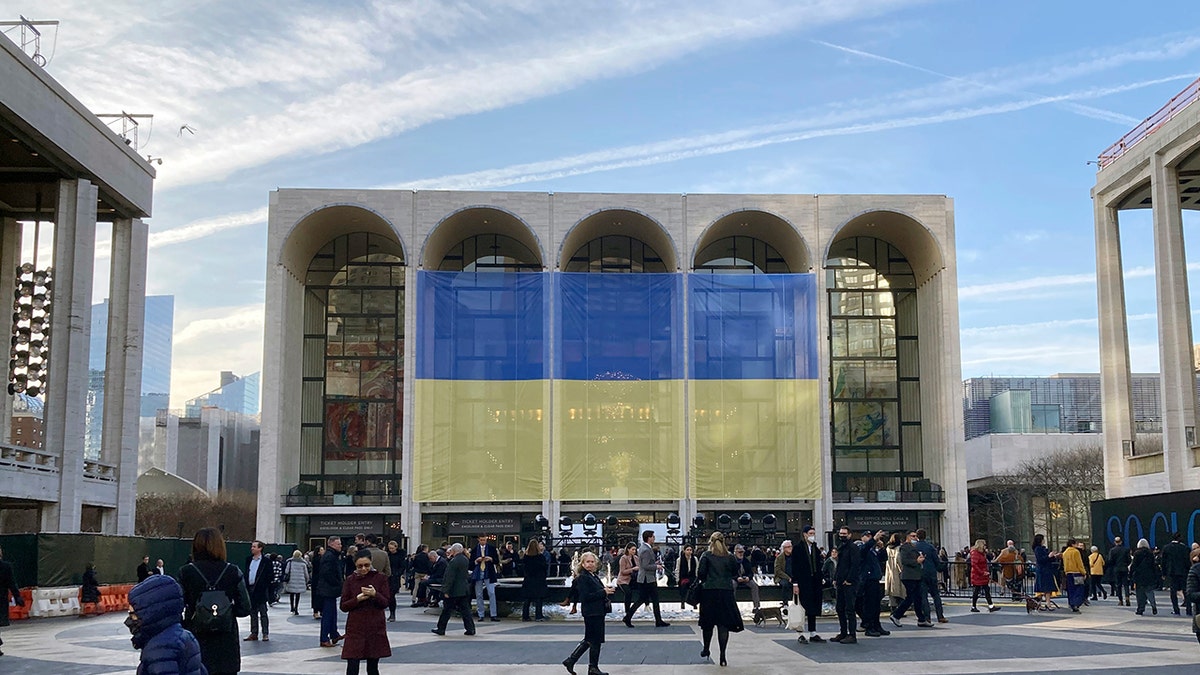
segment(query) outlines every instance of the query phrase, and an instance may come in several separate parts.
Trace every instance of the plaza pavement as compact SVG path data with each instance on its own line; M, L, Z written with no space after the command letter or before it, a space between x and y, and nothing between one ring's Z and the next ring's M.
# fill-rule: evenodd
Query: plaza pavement
M700 656L700 630L694 619L676 609L669 612L670 628L655 629L648 614L640 611L633 630L625 628L615 615L610 616L601 667L614 675L680 675L706 671L732 673L792 673L812 668L856 673L1042 673L1056 671L1120 673L1200 672L1200 646L1191 632L1189 617L1171 616L1168 601L1157 616L1136 617L1131 609L1101 600L1077 615L1065 610L1027 615L1023 607L1005 603L1001 612L970 614L966 603L952 601L946 606L950 624L918 629L911 614L902 623L888 638L859 638L858 645L798 645L795 634L775 624L759 628L748 622L746 631L731 636L727 670ZM523 675L564 674L560 662L583 634L579 616L567 617L559 607L548 608L549 623L522 623L518 617L478 624L478 636L464 637L461 620L452 621L444 638L431 634L436 611L402 608L388 628L394 656L381 662L381 673L431 672L478 673L480 664L520 666ZM138 660L119 612L98 617L24 620L0 631L4 641L0 675L111 675L135 673ZM271 642L242 643L243 673L320 675L346 672L339 649L323 649L317 645L318 624L310 614L291 617L286 600L271 610ZM819 622L818 633L827 638L838 632L836 619L826 617ZM244 637L249 619L240 619Z

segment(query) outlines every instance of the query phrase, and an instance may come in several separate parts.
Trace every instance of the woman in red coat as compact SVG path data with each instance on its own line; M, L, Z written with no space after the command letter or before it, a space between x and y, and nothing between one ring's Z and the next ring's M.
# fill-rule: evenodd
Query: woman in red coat
M973 588L972 607L970 611L978 612L977 602L981 592L985 595L988 606L989 612L998 611L999 607L994 604L990 591L990 574L989 563L986 552L986 541L980 538L972 548L969 556L970 582Z
M387 578L380 572L372 569L371 558L365 557L356 559L354 574L345 579L340 604L342 611L347 612L342 657L347 660L347 675L358 675L360 663L364 658L367 663L367 675L379 675L378 664L380 658L392 656L386 629L386 611L391 595Z

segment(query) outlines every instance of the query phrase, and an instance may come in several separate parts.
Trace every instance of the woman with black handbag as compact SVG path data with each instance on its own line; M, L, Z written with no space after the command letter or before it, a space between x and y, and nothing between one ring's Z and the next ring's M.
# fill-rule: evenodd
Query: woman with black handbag
M585 637L562 663L571 675L575 675L574 666L585 651L589 651L589 662L588 675L608 675L598 668L601 647L605 639L605 617L612 610L610 596L615 589L604 585L596 574L599 564L599 558L593 553L589 551L582 554L580 561L581 568L573 583L573 593L582 606L582 614L585 626Z
M700 656L704 658L709 657L713 628L717 629L721 666L727 666L726 651L730 632L741 632L744 628L740 612L737 606L734 593L734 583L737 561L729 552L723 534L715 531L710 537L708 551L701 556L696 577L704 585L700 592L699 623L703 633L703 649Z

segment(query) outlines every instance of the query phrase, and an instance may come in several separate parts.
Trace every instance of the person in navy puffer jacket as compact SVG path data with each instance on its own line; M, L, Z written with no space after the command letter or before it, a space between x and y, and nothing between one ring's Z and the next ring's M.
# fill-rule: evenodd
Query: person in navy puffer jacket
M142 651L141 659L136 675L209 675L202 662L199 644L194 635L180 625L185 603L182 588L172 577L165 575L152 575L129 591L130 614L125 623L133 635L131 644Z

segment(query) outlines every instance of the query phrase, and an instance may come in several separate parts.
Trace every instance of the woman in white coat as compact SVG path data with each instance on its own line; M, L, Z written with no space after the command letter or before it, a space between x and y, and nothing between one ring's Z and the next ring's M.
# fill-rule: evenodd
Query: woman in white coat
M311 571L300 550L295 550L292 557L285 565L283 573L284 591L289 593L291 602L291 611L293 615L298 615L300 596L308 589L311 578Z
M899 554L899 550L905 539L898 533L893 533L886 547L887 555L887 561L884 580L885 592L889 599L889 604L894 610L905 597L906 592L901 579L901 568Z

